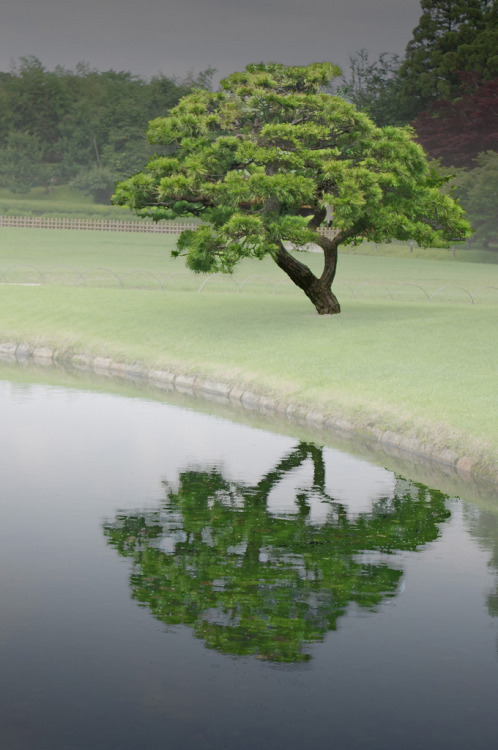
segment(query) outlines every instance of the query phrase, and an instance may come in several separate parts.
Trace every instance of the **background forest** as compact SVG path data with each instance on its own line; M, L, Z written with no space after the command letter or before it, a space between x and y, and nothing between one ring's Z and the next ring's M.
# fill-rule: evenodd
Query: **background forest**
M433 159L435 168L449 178L448 186L466 209L475 232L474 239L484 247L498 244L498 6L495 0L421 0L421 17L403 57L386 52L372 60L366 50L358 51L350 60L349 68L330 91L353 102L379 125L411 125L419 142ZM20 59L8 72L0 72L0 187L23 196L36 186L50 192L56 185L70 186L99 203L108 203L115 182L141 169L152 151L145 135L148 121L163 115L194 87L212 88L214 72L212 68L180 80L160 74L148 80L128 72L98 71L83 63L71 71L61 67L49 72L35 56Z
M148 121L164 114L194 87L210 86L214 71L209 69L196 76L188 76L181 81L161 75L146 80L129 72L97 71L85 64L78 65L74 71L59 67L49 72L36 57L23 58L7 72L0 72L0 186L18 194L24 194L34 187L43 186L48 190L55 185L69 185L92 197L98 202L108 202L116 180L125 177L142 167L152 153L146 135Z

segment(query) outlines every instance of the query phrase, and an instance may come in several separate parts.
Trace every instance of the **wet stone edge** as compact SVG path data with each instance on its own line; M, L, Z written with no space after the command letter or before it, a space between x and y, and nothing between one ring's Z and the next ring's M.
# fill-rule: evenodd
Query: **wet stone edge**
M316 409L259 395L242 387L218 381L115 361L109 358L79 354L70 354L45 347L38 347L10 342L0 343L0 361L24 363L30 361L40 366L68 365L77 370L139 382L147 382L158 389L173 390L240 407L248 411L284 416L291 421L354 438L365 438L376 443L388 453L390 448L402 454L407 454L451 468L465 481L480 475L473 460L468 456L462 456L449 449L439 450L431 448L413 438L390 431L385 431L370 425L361 430L347 419L330 417ZM496 477L484 477L492 482L496 482Z

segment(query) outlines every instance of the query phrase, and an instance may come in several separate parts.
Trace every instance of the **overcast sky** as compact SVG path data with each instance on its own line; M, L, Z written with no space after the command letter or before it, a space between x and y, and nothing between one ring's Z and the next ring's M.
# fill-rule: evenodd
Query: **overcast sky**
M191 71L198 72L210 66L217 68L220 75L243 69L249 62L272 61L298 65L327 60L346 68L350 55L365 47L373 57L382 52L403 53L421 14L419 0L251 0L98 0L0 0L0 70L8 71L12 62L22 56L35 55L49 70L58 64L71 68L81 60L100 70L127 70L147 77L159 72L180 77Z

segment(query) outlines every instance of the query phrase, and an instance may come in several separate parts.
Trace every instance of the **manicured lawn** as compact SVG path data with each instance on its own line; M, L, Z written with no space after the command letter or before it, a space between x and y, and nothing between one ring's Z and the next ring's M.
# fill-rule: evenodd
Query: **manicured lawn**
M172 259L170 254L176 243L176 235L60 230L38 230L0 227L0 269L5 281L39 282L39 272L45 274L46 280L54 283L83 284L90 286L117 286L158 288L161 283L168 289L197 290L206 278L187 271L182 259ZM454 259L448 254L440 256L448 251L426 250L426 257L391 257L340 253L336 283L337 293L342 300L351 298L354 291L359 299L389 299L388 288L398 300L425 301L425 291L430 295L443 286L452 285L451 289L439 293L437 299L466 303L471 300L465 290L473 294L480 289L494 285L496 289L485 289L478 294L479 302L498 301L498 265L464 262L465 250ZM282 282L275 291L279 295L291 294L298 298L300 294L270 259L264 261L248 260L241 263L234 276L238 283L244 282L243 293L250 291L271 294L276 284ZM206 284L204 291L222 290L233 293L237 288L230 277L223 276ZM318 273L321 266L320 253L305 253L304 259ZM83 279L77 274L85 271Z
M0 188L0 214L9 215L26 215L54 217L59 216L82 218L118 218L129 219L130 215L128 209L107 205L95 204L91 198L84 196L80 193L65 186L58 186L48 191L41 187L35 188L25 195L15 195L5 188Z

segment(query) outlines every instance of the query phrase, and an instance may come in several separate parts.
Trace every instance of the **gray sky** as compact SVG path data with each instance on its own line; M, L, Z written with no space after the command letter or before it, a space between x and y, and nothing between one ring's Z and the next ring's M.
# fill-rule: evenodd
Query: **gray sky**
M273 61L296 65L328 60L346 68L350 55L365 47L373 57L383 51L402 53L421 14L419 0L251 0L79 0L0 0L0 70L8 70L12 61L22 56L36 55L49 70L58 64L71 68L81 60L100 70L112 68L149 76L161 71L166 75L183 75L213 66L223 75L242 69L250 62Z

